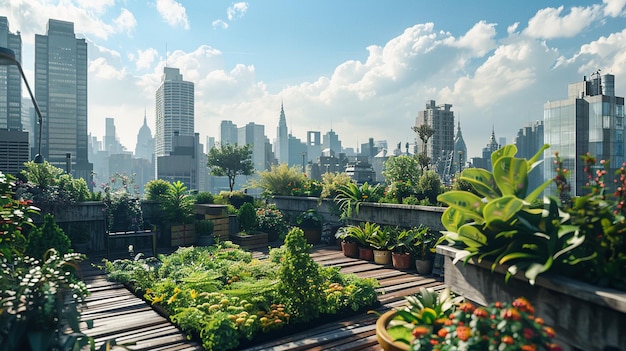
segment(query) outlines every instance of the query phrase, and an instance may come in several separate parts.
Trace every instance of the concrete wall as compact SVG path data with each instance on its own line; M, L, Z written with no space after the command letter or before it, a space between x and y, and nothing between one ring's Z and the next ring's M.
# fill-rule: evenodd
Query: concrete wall
M394 204L373 203L361 203L358 214L353 214L353 218L348 222L352 223L365 222L374 222L383 225L395 225L403 227L415 227L421 225L426 226L435 230L442 230L444 229L441 223L441 216L446 208L440 207ZM273 203L290 218L294 219L299 214L311 208L315 209L324 216L325 221L339 221L339 209L332 200L323 200L320 202L318 198L308 197L280 196L275 196L269 201Z

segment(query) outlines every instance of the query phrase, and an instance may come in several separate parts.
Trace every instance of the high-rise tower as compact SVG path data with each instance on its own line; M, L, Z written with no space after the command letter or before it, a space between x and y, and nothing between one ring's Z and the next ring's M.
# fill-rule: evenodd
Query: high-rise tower
M161 83L156 92L156 104L155 108L156 114L155 157L163 156L167 156L173 149L173 140L174 136L194 136L194 85L192 82L184 81L183 77L178 68L164 67L164 73L162 76Z
M91 187L91 181L93 166L88 161L87 67L87 44L85 39L76 39L74 31L74 23L51 19L47 23L47 35L35 35L35 95L40 107L43 116L42 147L42 154L47 161L56 166L64 169L66 164L66 156L70 156L72 160L72 172L75 177L83 177Z
M463 138L460 125L460 121L459 121L456 135L454 141L454 147L452 169L452 173L455 174L461 172L465 167L467 160L467 148Z
M289 163L289 140L288 131L284 109L281 102L281 108L279 122L277 129L275 144L275 149L274 151L279 163Z
M135 157L148 160L148 161L153 162L153 158L155 150L154 143L154 139L152 135L151 129L147 126L147 118L144 112L144 122L137 135L137 140L135 150Z
M434 134L429 139L427 145L427 155L433 163L437 163L440 159L444 159L448 158L450 153L454 151L454 147L455 143L454 138L454 113L451 109L453 105L447 104L437 106L435 100L429 100L426 104L426 109L419 112L414 126L418 127L425 124L429 126L434 130Z
M613 186L612 177L624 161L624 119L625 115L624 104L624 97L615 96L615 76L610 74L601 76L599 71L591 75L589 80L585 76L582 82L573 83L568 85L568 99L544 103L544 142L550 145L549 149L544 152L545 165L544 172L544 179L554 178L555 173L553 165L554 153L558 152L563 162L563 167L568 169L570 175L568 181L571 185L573 195L582 195L585 191L584 186L587 182L587 176L584 171L584 161L579 157L588 152L599 160L610 161L605 181L608 187Z
M0 130L22 131L21 114L21 86L21 77L17 66L13 65L2 66L0 68ZM11 33L9 30L9 25L6 17L0 17L0 47L4 47L14 51L17 61L21 63L21 47L22 45L20 33Z

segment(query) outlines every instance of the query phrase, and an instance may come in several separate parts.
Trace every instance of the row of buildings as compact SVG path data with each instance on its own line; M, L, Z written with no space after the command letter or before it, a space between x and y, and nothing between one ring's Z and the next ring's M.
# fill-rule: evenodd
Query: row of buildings
M29 101L22 102L20 73L15 66L0 66L0 170L16 174L35 153L35 140L41 140L41 153L48 162L88 181L90 187L104 182L114 173L135 174L140 190L150 179L181 180L191 189L216 192L227 188L226 180L209 176L205 154L218 143L214 137L206 138L204 146L195 127L194 82L185 81L178 68L165 66L161 81L155 92L155 131L154 136L144 113L144 123L138 132L135 152L127 150L119 143L113 118L107 118L105 136L101 141L87 133L87 42L75 36L73 23L49 19L45 35L35 35L35 96L43 114L42 134L38 135L37 119ZM490 155L507 141L497 140L493 128L481 156L470 158L451 104L439 104L430 99L415 118L414 130L424 125L432 128L432 136L422 142L416 134L415 141L390 149L386 141L369 140L361 146L359 152L342 147L339 137L332 129L323 135L318 131L308 131L304 141L288 132L286 115L282 103L277 117L276 138L272 143L265 134L265 126L252 122L240 127L230 121L222 121L219 128L219 143L252 144L254 168L260 171L279 163L301 167L311 178L319 179L324 172L349 172L359 181L381 181L385 160L392 156L424 153L431 159L431 165L446 182L465 167L491 168ZM587 152L609 161L613 170L624 163L624 98L615 95L614 75L597 73L569 86L567 99L545 103L543 120L520 129L514 141L521 156L530 157L545 143L551 144L551 150L558 150L566 165L572 172L575 193L581 193L586 180L579 156ZM7 17L0 17L0 46L13 50L21 63L21 34L10 32ZM552 167L542 167L532 174L531 186L554 176ZM553 164L550 151L544 155L547 164ZM241 178L238 184L241 188L247 179Z

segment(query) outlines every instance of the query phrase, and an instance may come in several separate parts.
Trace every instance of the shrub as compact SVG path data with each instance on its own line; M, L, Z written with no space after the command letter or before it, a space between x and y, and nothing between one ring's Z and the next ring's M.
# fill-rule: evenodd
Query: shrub
M327 198L334 199L339 193L341 188L354 181L345 173L341 172L328 172L323 174L322 175L322 190L320 194L320 198Z
M14 195L15 178L11 175L6 175L0 171L0 233L2 233L2 238L0 241L0 255L10 259L15 256L21 256L26 248L27 240L23 233L24 230L33 226L30 216L38 212L38 209L30 205L30 202L17 200Z
M272 165L270 169L258 173L258 178L252 181L251 182L251 187L255 188L257 187L263 189L263 195L281 195L286 196L292 194L292 189L297 188L301 188L303 184L307 181L306 175L300 170L296 166L290 167L287 164L283 163L278 165Z
M108 231L143 230L143 214L138 190L133 177L117 173L110 177L110 182L102 185L104 193L103 202L105 206L105 210L107 229Z
M214 230L214 222L211 220L203 219L205 220L198 220L195 222L195 226L196 234L200 236L208 236L213 234Z
M256 211L256 215L258 223L258 229L263 232L267 232L269 234L275 234L279 237L286 234L288 227L287 222L282 212L277 209L275 205L268 205L270 206L258 208Z
M246 201L239 209L237 214L237 218L242 231L250 234L255 231L258 227L258 222L254 205Z
M156 179L148 182L145 186L145 195L148 200L155 201L161 201L163 197L167 194L171 186L170 182L160 179Z
M199 192L195 197L195 202L198 204L212 204L214 203L214 199L213 195L209 192Z
M47 213L44 217L44 221L43 225L31 231L28 236L28 245L26 251L26 255L39 259L43 259L46 252L50 249L54 249L62 256L69 252L71 247L71 241L65 233L56 223L53 215Z

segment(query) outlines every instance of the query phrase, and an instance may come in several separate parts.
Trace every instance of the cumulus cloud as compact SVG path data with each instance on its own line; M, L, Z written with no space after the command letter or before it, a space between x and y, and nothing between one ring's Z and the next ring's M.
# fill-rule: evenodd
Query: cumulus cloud
M246 2L238 2L227 8L227 16L229 21L231 21L235 19L243 17L247 11L248 7L248 3Z
M604 5L605 3L604 11L604 15L612 17L625 16L624 10L624 6L626 6L626 0L603 0Z
M137 22L134 16L131 12L126 9L121 9L121 12L119 16L113 20L117 32L124 32L129 34L137 27Z
M90 76L93 76L99 79L122 79L126 73L124 69L120 71L116 68L108 63L106 59L101 57L89 62L89 69L88 69Z
M184 6L178 2L174 0L157 0L157 10L161 16L170 26L174 27L181 26L187 30L190 28L187 15L186 10Z
M568 14L563 15L564 7L540 9L528 22L528 26L524 32L527 35L534 38L546 39L565 38L573 37L577 35L592 23L598 20L602 13L599 5L593 5L588 7L572 7Z
M104 13L110 7L115 5L115 0L100 0L96 1L90 0L76 0L76 3L80 6L77 6L86 10L96 12L94 13L100 14Z
M130 60L135 62L137 69L143 70L148 69L151 67L155 60L158 56L158 52L155 48L151 48L144 50L137 50L137 55L131 55Z

